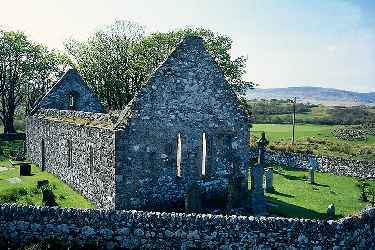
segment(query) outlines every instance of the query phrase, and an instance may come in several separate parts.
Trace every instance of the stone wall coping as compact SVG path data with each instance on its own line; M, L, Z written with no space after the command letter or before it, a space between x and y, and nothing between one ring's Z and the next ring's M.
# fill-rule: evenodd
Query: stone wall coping
M62 123L70 125L93 127L104 129L108 129L113 130L114 122L116 122L118 118L118 112L111 112L110 114L106 113L97 113L80 111L68 110L46 109L40 109L32 116L39 119L46 120L50 122Z
M53 217L62 223L70 220L78 222L81 222L77 224L88 224L100 222L101 225L110 224L117 221L118 222L126 223L126 220L136 222L144 222L158 220L165 220L171 222L202 222L223 223L247 225L265 227L270 226L269 222L281 224L285 223L292 224L297 224L301 223L306 224L318 224L316 225L328 224L333 227L340 227L349 225L363 218L375 217L375 208L366 207L355 215L342 218L338 220L324 220L296 218L253 216L225 215L202 214L188 213L162 212L152 212L133 210L88 209L78 208L41 207L29 205L11 204L0 204L0 219L4 221L50 221L54 221Z

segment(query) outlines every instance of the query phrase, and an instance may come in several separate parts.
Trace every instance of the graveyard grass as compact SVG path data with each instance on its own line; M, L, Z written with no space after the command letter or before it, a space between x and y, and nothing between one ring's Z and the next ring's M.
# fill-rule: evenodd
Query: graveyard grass
M41 190L36 188L37 181L43 179L48 179L53 189L53 192L56 197L56 202L59 207L84 208L94 208L95 206L77 192L53 175L45 171L42 172L40 168L32 165L32 176L19 176L19 166L13 167L9 162L9 161L3 158L4 159L0 159L0 167L8 168L8 170L0 171L0 203L13 203L43 206L42 199L42 194ZM22 183L11 183L6 179L12 178L13 177L17 177L21 179Z
M270 142L270 149L312 153L320 155L327 155L346 158L352 158L362 160L366 160L375 161L375 135L369 135L368 140L364 141L356 140L350 141L339 139L334 136L333 131L337 126L333 125L300 124L296 124L295 131L295 137L296 141L295 145L291 145L292 131L292 125L286 124L253 124L251 129L252 143L254 145L255 139L259 138L262 130L266 133L266 137ZM370 152L365 154L360 152Z
M325 219L327 207L332 203L336 206L336 219L344 217L358 212L369 204L359 200L360 190L356 185L356 179L352 177L338 176L332 174L315 172L315 180L316 184L310 184L307 179L308 171L295 169L284 167L274 166L274 173L273 177L274 191L266 194L267 198L271 203L270 213L280 215L286 217L291 217L315 219ZM375 181L371 181L369 184L375 186Z

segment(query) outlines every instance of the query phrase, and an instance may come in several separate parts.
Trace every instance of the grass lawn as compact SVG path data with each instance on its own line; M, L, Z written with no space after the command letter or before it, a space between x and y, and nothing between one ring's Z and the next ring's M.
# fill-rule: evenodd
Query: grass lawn
M294 169L283 167L274 167L274 171L273 180L275 192L266 194L267 198L275 204L269 212L287 217L292 217L321 219L326 218L326 212L327 208L331 203L335 204L336 210L336 217L339 218L356 213L368 204L359 200L360 190L356 185L356 180L355 178L324 173L315 172L315 185L310 184L307 180L308 171ZM375 186L375 181L371 181L370 184Z
M19 166L13 167L8 161L3 159L4 160L0 160L0 203L12 203L36 205L42 206L42 194L41 190L36 188L36 180L47 179L53 188L53 192L56 197L56 204L60 207L94 208L94 205L55 176L47 172L42 172L40 168L32 165L32 176L19 176Z
M333 131L336 127L335 125L326 125L304 124L296 124L295 131L296 145L292 148L287 149L293 151L293 149L302 151L309 150L316 154L323 155L331 155L349 158L352 158L368 160L375 160L375 139L375 135L369 135L368 140L364 141L358 140L350 141L338 139L334 136ZM277 148L279 146L290 144L292 135L292 125L284 124L253 124L251 135L259 138L262 130L264 131L271 145L273 145ZM360 153L362 152L371 152L369 153Z

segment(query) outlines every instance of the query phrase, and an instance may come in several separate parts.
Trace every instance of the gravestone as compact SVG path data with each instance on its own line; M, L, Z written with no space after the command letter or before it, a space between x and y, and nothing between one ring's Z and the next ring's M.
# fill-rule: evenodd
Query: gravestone
M45 206L56 206L57 204L55 199L56 199L55 195L54 195L52 190L48 188L44 188L42 191L42 200Z
M308 179L310 184L315 184L315 172L314 168L310 167L309 170L309 175Z
M273 173L272 168L268 168L265 172L265 186L266 192L272 192L274 190L273 185Z
M334 204L330 204L327 209L327 217L329 220L333 220L335 216L335 206Z
M310 165L309 172L309 176L308 181L309 179L310 184L315 184L315 171L319 169L319 165L316 159L317 158L310 158L309 161L309 167Z
M37 183L37 188L40 188L48 184L50 182L47 180L38 180Z
M240 206L242 194L241 193L241 178L238 176L234 176L229 179L228 187L227 200L227 211L229 211L233 208L239 207Z
M23 144L22 148L21 148L16 152L16 156L15 156L14 160L18 161L22 161L26 159L26 152L24 144L25 145L26 145L24 141Z
M24 164L20 164L20 176L30 176L31 174L31 165L27 163L22 163Z
M263 180L264 176L265 156L265 147L269 144L265 137L265 133L263 131L262 136L257 142L258 152L258 162L252 167L251 172L251 205L254 215L261 215L266 214L266 201L264 195Z
M202 209L202 199L201 190L199 185L197 182L193 181L186 189L185 196L185 212L189 212L192 213L192 212L196 213L201 211Z

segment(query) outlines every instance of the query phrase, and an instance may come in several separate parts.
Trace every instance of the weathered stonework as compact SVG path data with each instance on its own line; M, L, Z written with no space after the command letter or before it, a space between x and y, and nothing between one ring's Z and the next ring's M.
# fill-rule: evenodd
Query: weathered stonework
M54 109L67 110L71 109L88 112L105 112L103 107L95 95L91 92L89 88L84 82L79 75L75 69L69 69L63 76L50 90L40 101L36 104L31 113L33 113L41 108L48 109ZM69 106L70 102L69 98L71 95L74 99L74 103L72 107Z
M168 213L112 210L80 209L65 209L53 207L37 208L39 207L10 205L0 205L0 246L15 248L34 241L49 240L53 239L64 243L66 247L74 245L78 246L87 245L90 250L95 248L104 249L120 247L127 249L365 249L375 249L375 208L368 209L354 216L332 221L270 217L223 216L219 215Z
M246 112L240 106L236 95L226 81L222 72L204 46L202 38L188 37L174 50L168 58L156 71L136 96L122 112L116 116L94 112L102 112L101 106L83 83L75 71L68 71L65 75L39 103L27 121L27 150L30 159L55 174L74 187L101 208L132 209L167 207L183 201L188 188L192 182L196 182L202 191L202 200L226 193L229 179L235 173L245 178L248 164L248 118ZM67 98L73 91L76 98ZM182 152L177 152L180 143ZM176 162L181 155L180 164ZM91 167L96 171L88 172Z
M116 171L120 181L117 183L120 196L116 208L137 208L145 206L150 207L166 204L171 200L175 201L183 199L185 186L193 180L198 182L206 196L225 191L230 176L234 170L235 159L239 158L241 174L245 175L247 169L248 131L248 119L238 102L237 97L224 78L223 74L203 45L203 39L195 37L191 37L184 40L163 64L155 72L149 81L136 97L131 115L123 131L122 140L118 140L117 149L119 157ZM177 137L179 133L182 141L181 177L176 176ZM205 133L207 144L206 175L202 176L201 164L202 160L202 144L203 133Z
M115 192L115 134L114 130L97 127L69 124L65 122L44 119L43 116L54 114L61 118L65 116L66 111L50 110L44 110L28 118L26 126L27 134L26 140L28 156L31 161L37 164L42 168L56 175L92 201L99 207L104 208L114 208ZM83 118L89 114L81 112L76 112L68 111L70 116ZM103 117L105 114L97 114L97 116Z

